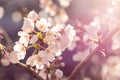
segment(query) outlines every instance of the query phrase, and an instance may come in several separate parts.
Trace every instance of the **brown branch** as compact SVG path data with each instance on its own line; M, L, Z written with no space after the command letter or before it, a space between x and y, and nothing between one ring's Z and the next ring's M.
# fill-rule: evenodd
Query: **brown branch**
M24 64L19 62L20 63L14 64L17 66L21 68L26 70L27 71L32 74L32 76L39 80L44 80L38 75L39 74L35 72L34 69L33 69L30 67Z
M14 45L12 41L7 33L4 28L0 26L0 33L3 37L3 39L7 42L5 43L7 48L9 49L7 50L12 50L13 49L13 45ZM14 64L17 66L28 71L30 73L37 79L39 80L43 80L33 69L28 66L24 64L19 62L20 63Z
M92 51L91 52L84 60L78 63L78 66L77 64L70 75L69 74L68 80L74 80L75 77L82 68L83 67L88 63L86 62L89 62L93 55L94 55L102 48L102 44L103 45L117 32L120 31L120 26L119 25L114 28L116 29L112 29L114 30L109 33L108 32L108 36L107 34L106 36L98 46Z

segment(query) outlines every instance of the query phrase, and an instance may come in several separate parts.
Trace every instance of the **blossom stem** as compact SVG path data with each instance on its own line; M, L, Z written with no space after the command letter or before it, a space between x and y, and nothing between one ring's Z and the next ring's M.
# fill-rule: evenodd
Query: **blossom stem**
M91 51L89 55L83 60L77 64L70 75L69 74L68 80L75 80L75 77L79 72L87 63L88 62L89 62L93 55L97 54L97 53L108 40L117 32L120 31L120 26L119 25L115 27L112 31L107 34L109 35L106 35L106 36L102 41L95 49Z

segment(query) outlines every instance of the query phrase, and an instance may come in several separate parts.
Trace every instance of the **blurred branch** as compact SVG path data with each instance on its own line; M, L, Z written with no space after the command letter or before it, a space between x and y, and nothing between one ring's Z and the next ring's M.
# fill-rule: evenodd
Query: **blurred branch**
M1 39L3 39L7 42L3 44L6 44L6 48L7 46L8 50L12 50L14 44L13 43L9 36L3 27L0 26L0 34L3 38ZM37 79L39 80L43 80L32 68L20 62L14 65L16 65L17 66L28 71L30 73ZM1 41L0 40L0 42L1 42Z
M95 55L101 48L102 50L102 46L113 36L116 32L120 31L120 26L119 25L115 27L112 31L107 34L109 35L106 35L106 36L98 46L93 50L91 52L84 60L78 63L78 66L77 64L70 75L69 74L68 80L75 80L75 77L79 72L82 68L83 67L88 63L86 62L89 62L93 55Z
M8 49L11 50L12 50L14 44L13 43L9 36L5 30L1 25L0 28L0 33L3 38L6 42L2 44L5 44Z

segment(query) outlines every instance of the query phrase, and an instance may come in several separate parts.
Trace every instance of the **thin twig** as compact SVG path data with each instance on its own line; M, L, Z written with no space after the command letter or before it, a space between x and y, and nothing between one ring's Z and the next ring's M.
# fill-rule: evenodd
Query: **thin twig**
M74 80L75 77L79 72L82 68L84 66L88 63L86 62L89 62L93 55L95 55L102 47L116 32L120 31L120 26L119 25L115 27L116 28L112 30L114 31L109 32L107 36L106 34L106 36L98 46L92 51L91 52L84 60L78 63L78 66L77 64L68 78L68 80Z
M3 27L0 26L0 30L3 37L6 42L7 47L6 45L6 47L10 50L12 50L14 44L13 43L9 36ZM15 65L17 66L25 70L26 70L34 76L35 78L39 80L44 80L39 76L40 75L36 73L33 69L26 65L20 62L16 64Z

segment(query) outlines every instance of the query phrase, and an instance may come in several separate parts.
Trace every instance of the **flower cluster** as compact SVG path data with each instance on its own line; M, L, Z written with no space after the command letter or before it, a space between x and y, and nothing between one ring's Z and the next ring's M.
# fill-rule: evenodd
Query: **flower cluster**
M49 77L54 76L57 78L61 78L63 74L61 70L57 69L58 70L54 70L55 67L59 65L64 66L64 63L58 64L55 63L59 60L61 60L62 51L64 51L69 45L70 47L71 42L72 42L74 37L76 33L73 26L69 25L63 28L59 28L61 27L57 25L53 26L51 24L47 19L43 18L39 18L38 14L34 11L31 11L25 19L24 17L24 23L21 29L23 29L22 30L18 32L18 36L20 37L18 41L16 41L12 51L10 53L8 52L3 52L5 53L1 61L3 64L4 65L9 65L9 62L16 63L20 61L20 60L24 60L26 58L26 54L30 55L29 56L26 61L26 65L28 65L34 68L38 71L39 75L44 79L51 78ZM32 54L27 53L27 50L32 48L34 49L32 53ZM44 78L43 76L44 74ZM54 75L53 74L54 72Z

